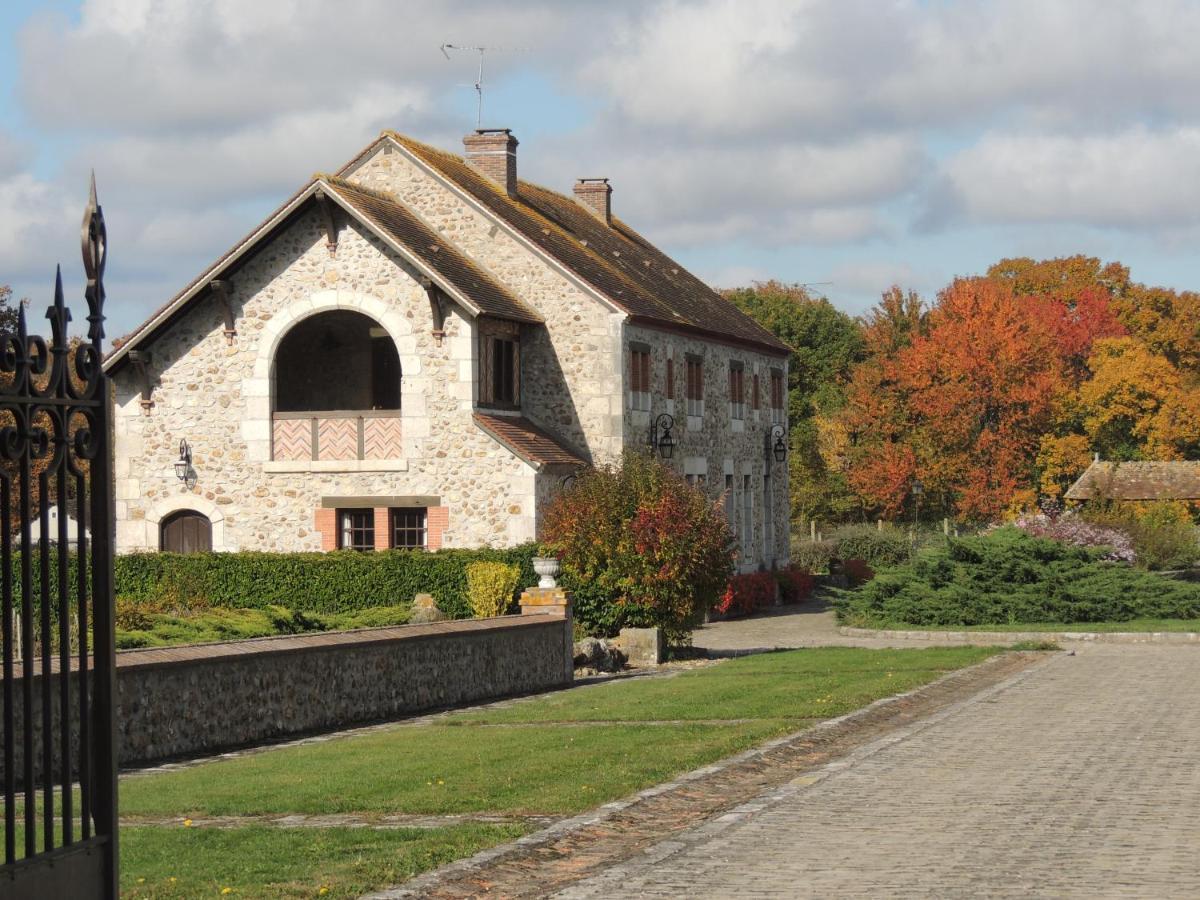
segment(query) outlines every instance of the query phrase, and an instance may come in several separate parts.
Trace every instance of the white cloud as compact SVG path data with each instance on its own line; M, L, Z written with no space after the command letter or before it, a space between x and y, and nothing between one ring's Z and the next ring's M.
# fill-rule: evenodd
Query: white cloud
M1163 132L1137 128L1116 134L1093 136L1063 136L990 134L948 161L944 169L947 187L934 217L962 216L977 222L1060 222L1133 229L1159 229L1200 224L1200 128L1188 127Z

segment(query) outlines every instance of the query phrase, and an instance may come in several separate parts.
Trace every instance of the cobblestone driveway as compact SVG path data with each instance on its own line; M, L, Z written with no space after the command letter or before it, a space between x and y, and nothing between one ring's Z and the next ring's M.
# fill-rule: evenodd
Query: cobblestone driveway
M574 885L557 896L568 898L623 896L704 897L1200 897L1200 648L1095 644L1056 657L941 718L922 723L793 782L623 864Z

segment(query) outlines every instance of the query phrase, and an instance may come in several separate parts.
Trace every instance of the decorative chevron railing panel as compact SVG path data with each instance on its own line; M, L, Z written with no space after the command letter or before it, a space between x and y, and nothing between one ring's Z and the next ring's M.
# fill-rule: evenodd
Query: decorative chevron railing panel
M367 418L363 420L364 436L363 445L365 459L397 459L402 457L402 433L401 420L397 418Z
M318 460L359 460L359 420L347 418L318 418L317 439L318 443L317 456Z
M311 460L313 455L311 419L306 418L299 419L276 419L273 424L274 436L273 434L274 459L290 461L299 460Z
M402 457L402 422L398 411L321 411L317 412L286 412L274 414L272 428L273 447L272 459L278 461L342 461L396 459Z

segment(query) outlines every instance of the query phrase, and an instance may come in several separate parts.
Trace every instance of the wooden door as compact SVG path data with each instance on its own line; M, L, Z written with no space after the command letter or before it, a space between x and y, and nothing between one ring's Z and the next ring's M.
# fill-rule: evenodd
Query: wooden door
M212 551L211 522L207 517L197 512L183 511L168 517L161 526L161 536L160 549L166 552L183 553L195 553Z

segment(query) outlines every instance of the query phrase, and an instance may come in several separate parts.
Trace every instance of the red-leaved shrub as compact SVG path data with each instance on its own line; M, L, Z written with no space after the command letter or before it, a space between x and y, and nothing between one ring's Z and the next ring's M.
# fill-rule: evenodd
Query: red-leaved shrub
M775 576L779 586L782 602L786 604L798 603L811 596L815 583L814 577L806 568L792 564L777 571Z
M725 592L714 607L715 611L723 615L730 614L749 614L772 604L775 597L776 583L772 574L768 572L759 572L737 575L731 578Z
M574 594L576 619L592 634L613 634L623 627L662 627L670 640L683 639L705 610L717 603L732 571L734 550L724 514L715 504L668 466L632 451L624 456L619 466L605 466L583 474L548 506L543 521L543 547L560 558L565 584Z

